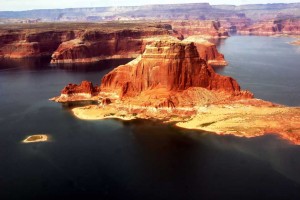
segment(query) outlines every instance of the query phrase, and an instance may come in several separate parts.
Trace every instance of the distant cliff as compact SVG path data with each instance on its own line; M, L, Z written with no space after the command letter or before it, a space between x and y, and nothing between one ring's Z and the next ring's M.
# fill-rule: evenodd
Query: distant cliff
M265 35L288 34L286 35L300 35L300 18L290 18L286 19L278 19L266 20L260 21L250 26L243 28L238 31L238 33L242 34Z
M124 55L129 58L131 53L140 54L142 45L141 41L142 37L160 35L170 35L170 27L164 24L152 23L119 23L114 23L43 23L39 23L31 25L25 24L4 25L0 26L0 57L9 58L19 58L32 57L51 56L53 53L53 62L58 62L62 59L65 63L69 60L84 59L88 60L96 56L103 56L104 58L113 57L119 57L116 55Z
M219 27L215 25L218 21L205 21L191 22L196 25L194 31L187 32L187 27L180 28L181 34L168 23L146 22L148 23L134 22L129 23L121 22L89 23L39 23L31 25L25 24L4 25L0 26L0 57L9 58L24 58L31 57L52 56L51 63L64 63L93 62L106 59L123 58L137 58L144 50L146 45L162 38L171 39L177 37L182 40L185 36L194 35L188 39L198 44L200 55L202 59L212 62L216 65L226 65L224 58L217 50L216 46L200 38L212 38L226 37L227 32L220 31ZM184 24L187 22L179 22ZM176 21L173 23L180 23Z
M287 4L283 3L279 4L264 4L242 5L238 6L230 5L211 5L207 3L188 3L186 4L180 4L135 6L102 7L82 8L54 9L35 10L11 12L9 11L4 11L0 12L0 18L15 19L26 19L48 21L94 21L117 20L190 20L207 19L211 20L233 18L248 18L254 21L265 19L270 19L287 15L293 17L299 16L300 3L293 3ZM23 23L30 22L30 21L21 20Z

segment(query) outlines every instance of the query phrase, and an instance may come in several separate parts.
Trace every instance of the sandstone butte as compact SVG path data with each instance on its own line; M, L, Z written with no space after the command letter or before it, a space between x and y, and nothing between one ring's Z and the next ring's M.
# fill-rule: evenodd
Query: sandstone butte
M119 118L125 120L129 120L137 118L150 119L154 118L167 122L171 122L182 128L203 130L220 134L231 134L243 137L252 137L272 133L277 134L282 138L286 139L295 144L300 144L300 108L286 107L254 98L252 93L241 90L234 78L218 75L208 63L199 57L199 47L192 42L184 41L171 40L167 41L157 41L146 46L144 53L134 60L124 65L119 66L104 76L100 86L93 86L91 82L84 81L79 85L69 85L63 89L61 96L51 99L58 102L64 102L80 100L98 100L99 104L71 109L76 117L83 119L90 119Z
M149 22L145 23L137 22L132 23L126 22L87 23L70 23L66 24L60 23L39 23L31 25L18 25L10 26L10 30L4 25L0 27L0 58L22 58L31 57L52 56L51 63L71 63L94 62L105 59L126 58L137 58L144 50L146 45L154 41L162 38L177 37L182 40L190 35L198 35L193 36L198 44L207 48L202 50L202 52L207 52L207 58L204 57L206 53L201 53L202 58L210 60L212 65L226 65L224 58L217 50L215 45L200 38L222 37L229 34L225 31L221 31L220 23L212 21L193 21L191 25L196 27L188 36L184 30L187 30L186 22L174 22L180 31L175 30L170 23L163 23Z

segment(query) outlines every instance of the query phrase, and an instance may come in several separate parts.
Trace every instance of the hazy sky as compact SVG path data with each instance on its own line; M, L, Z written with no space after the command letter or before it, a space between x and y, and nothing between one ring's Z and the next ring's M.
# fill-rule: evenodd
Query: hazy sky
M61 8L89 7L93 7L116 6L126 6L138 5L157 4L180 3L194 3L207 2L211 4L232 4L236 5L245 4L252 4L261 3L259 4L268 3L285 3L300 2L300 0L0 0L0 10L4 11L5 10L9 11L10 10L23 10L38 9Z

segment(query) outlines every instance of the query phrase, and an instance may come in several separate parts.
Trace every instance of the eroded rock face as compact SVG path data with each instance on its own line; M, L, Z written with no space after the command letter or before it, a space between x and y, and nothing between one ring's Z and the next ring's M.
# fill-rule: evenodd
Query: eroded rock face
M202 36L191 36L187 38L183 41L189 42L193 42L197 48L197 50L201 59L205 60L209 64L213 66L225 66L228 64L225 59L223 54L219 53L217 49L216 45L202 38L200 37Z
M25 30L26 31L20 31L12 33L2 33L0 37L0 49L4 57L9 58L17 58L34 57L38 57L42 56L51 55L52 53L59 45L61 43L75 38L77 33L73 31L45 31L37 32Z
M239 14L239 15L219 20L221 27L225 29L227 31L232 33L236 33L238 30L242 30L246 28L250 25L251 25L252 21L252 20L248 18L244 15L243 14Z
M168 95L173 96L178 92L180 93L191 88L200 88L208 90L221 91L234 96L252 97L252 93L241 92L240 87L236 81L230 77L223 76L216 74L210 65L207 65L206 61L200 58L195 44L191 42L165 41L159 41L147 46L144 53L140 57L125 65L120 66L109 73L102 79L101 88L101 92L115 92L121 97L134 97L144 92L148 92L151 97L151 90L156 96L155 91L163 93L168 97L167 100L162 102L162 106L166 105L171 106L177 106L181 103L175 100L170 100Z
M299 35L300 33L300 19L295 19L291 18L293 19L285 19L273 20L261 21L254 24L239 31L237 31L241 34L245 34L262 35L271 35L282 34L295 35Z
M62 43L57 50L53 53L52 58L52 63L63 63L86 62L91 62L100 60L104 59L119 58L135 58L142 53L144 46L143 40L147 38L155 37L156 36L169 35L169 26L162 25L157 28L153 28L144 30L134 30L126 29L121 31L109 32L103 32L99 30L90 30L85 32L80 38Z
M99 94L100 88L97 86L93 86L92 82L86 81L82 81L79 85L70 83L65 87L61 90L61 95L53 98L49 100L52 100L58 102L81 101L84 100L96 100L98 99L97 96Z
M211 38L225 38L229 36L227 31L221 27L221 23L219 21L203 20L185 20L183 21L175 21L171 22L173 28L176 33L181 35L185 38L189 36L197 35L201 35L202 37Z
M91 105L73 109L74 116L84 119L118 118L126 120L137 118L147 119L152 118L160 119L167 122L179 122L177 126L193 129L199 129L222 134L231 134L246 137L254 137L272 132L277 133L282 137L296 144L300 144L299 139L299 108L289 108L253 98L253 94L247 91L241 91L237 82L232 78L216 74L207 62L200 58L196 45L192 42L173 40L163 40L147 45L143 54L138 58L125 65L119 66L103 77L100 89L85 81L78 85L70 84L62 90L62 95L52 100L63 102L78 100L81 93L88 94L90 98L85 97L86 100L98 100L98 105Z
M65 28L62 24L37 24L30 26L18 26L11 30L0 29L0 57L9 58L39 57L52 55L51 63L64 63L87 62L93 62L106 59L123 58L136 58L144 51L145 46L156 40L159 37L172 37L181 40L190 35L198 35L197 37L207 38L216 37L218 38L229 35L220 27L220 22L216 21L195 20L193 21L174 21L175 30L170 23L155 23L151 22L147 23L116 23L90 24L86 23L72 24L67 24ZM207 52L201 53L201 58L206 59L203 54L208 54L207 59L218 61L219 65L223 59L220 53L218 54L215 47L207 43L201 46L207 48Z
M171 25L162 23L128 23L108 22L106 23L77 23L65 24L61 23L53 24L39 23L31 25L15 25L12 27L0 27L0 57L11 58L22 58L29 57L52 56L52 63L78 62L91 62L103 59L118 58L135 58L142 53L144 46L143 39L163 35L169 35L173 32Z
M86 81L82 81L81 84L77 85L78 84L73 84L71 83L66 86L61 92L62 95L71 96L82 94L84 94L91 97L92 96L97 95L99 91L98 87L94 87L92 83L93 82Z

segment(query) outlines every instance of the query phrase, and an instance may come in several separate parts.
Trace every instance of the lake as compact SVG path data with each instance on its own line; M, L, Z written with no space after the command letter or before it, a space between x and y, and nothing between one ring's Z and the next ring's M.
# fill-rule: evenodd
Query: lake
M199 131L191 131L180 129L153 121L135 120L128 122L113 120L86 121L75 118L67 106L49 101L51 97L59 95L59 91L68 83L79 83L83 80L89 80L98 85L102 76L118 65L128 62L128 60L107 61L95 64L58 67L50 65L48 59L28 59L17 61L1 61L0 68L0 199L135 199L258 199L300 199L300 147L293 145L273 135L248 139L231 136L221 136ZM290 38L281 38L246 36L235 36L222 41L218 47L229 62L229 66L217 69L218 73L232 76L237 79L243 88L253 91L256 97L288 105L300 105L299 75L300 70L299 47L289 45ZM48 133L50 142L25 144L20 142L31 134Z

